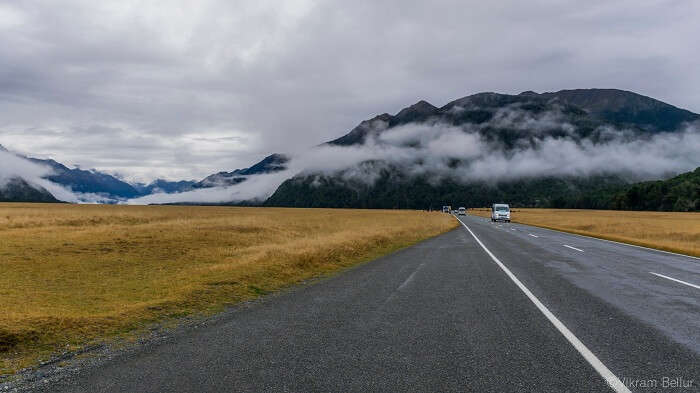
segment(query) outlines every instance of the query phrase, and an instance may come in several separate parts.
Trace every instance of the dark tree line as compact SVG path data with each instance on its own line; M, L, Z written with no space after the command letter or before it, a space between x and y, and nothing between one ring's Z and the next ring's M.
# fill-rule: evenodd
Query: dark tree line
M285 181L264 204L269 206L410 209L439 209L444 205L472 207L483 207L495 202L506 202L516 207L604 209L676 211L695 211L699 210L700 169L667 180L629 184L619 176L561 177L531 178L493 183L483 181L464 183L449 179L435 179L428 176L407 176L397 169L385 168L379 171L378 178L373 182L366 183L360 180L348 180L341 175L333 176L318 174L296 177Z

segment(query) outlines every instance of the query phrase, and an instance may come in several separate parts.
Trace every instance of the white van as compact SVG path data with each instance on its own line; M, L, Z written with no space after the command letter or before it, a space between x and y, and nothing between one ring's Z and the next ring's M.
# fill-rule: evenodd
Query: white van
M511 218L509 204L492 204L491 219L492 222L501 221L510 222Z
M466 211L465 207L459 207L458 211L458 215L466 215Z

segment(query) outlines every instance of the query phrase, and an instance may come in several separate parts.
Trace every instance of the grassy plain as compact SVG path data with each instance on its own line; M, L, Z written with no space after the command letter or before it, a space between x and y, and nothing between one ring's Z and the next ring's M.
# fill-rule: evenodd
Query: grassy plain
M233 304L316 277L332 273L454 228L457 222L445 214L411 211L159 206L100 206L53 204L0 204L0 376L36 363L59 351L76 348L110 337L133 334L154 321L167 320L191 314L211 313Z
M511 214L513 222L553 229L610 240L632 244L700 257L700 213L596 210L550 209L513 209ZM468 213L490 218L490 209L472 209Z

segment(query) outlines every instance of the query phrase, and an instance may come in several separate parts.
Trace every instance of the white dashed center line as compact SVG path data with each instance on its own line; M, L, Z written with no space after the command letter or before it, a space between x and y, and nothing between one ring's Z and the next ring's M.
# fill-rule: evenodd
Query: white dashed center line
M656 273L652 272L649 272L650 274L667 279L673 281L692 287L697 288L695 289L700 289L700 286L693 284L677 279L671 277Z
M533 234L529 234L529 236L533 237L538 238L538 236Z
M565 245L562 246L566 247L580 252L584 252L583 250L575 247L570 246L565 244Z

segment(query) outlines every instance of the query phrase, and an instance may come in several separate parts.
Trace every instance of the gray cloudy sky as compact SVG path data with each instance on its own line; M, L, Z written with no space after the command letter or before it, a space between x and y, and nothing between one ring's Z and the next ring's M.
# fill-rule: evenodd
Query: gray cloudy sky
M481 91L516 93L525 90L547 91L583 87L613 87L635 91L700 113L699 1L430 1L166 1L64 1L18 0L0 3L0 144L19 152L122 174L131 179L174 178L199 178L213 172L247 166L271 152L295 151L344 134L362 120L383 112L394 112L423 98L439 106L453 99Z

